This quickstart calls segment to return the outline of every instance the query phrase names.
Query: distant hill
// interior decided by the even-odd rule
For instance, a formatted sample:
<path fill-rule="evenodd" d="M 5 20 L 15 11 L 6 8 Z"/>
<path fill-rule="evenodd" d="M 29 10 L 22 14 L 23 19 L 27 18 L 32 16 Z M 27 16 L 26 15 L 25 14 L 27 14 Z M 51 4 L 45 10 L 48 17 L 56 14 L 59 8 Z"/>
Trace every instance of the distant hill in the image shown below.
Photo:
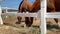
<path fill-rule="evenodd" d="M 18 10 L 12 9 L 8 9 L 7 11 L 9 12 L 18 12 Z M 6 10 L 7 9 L 3 9 L 2 12 L 2 13 L 6 12 Z"/>

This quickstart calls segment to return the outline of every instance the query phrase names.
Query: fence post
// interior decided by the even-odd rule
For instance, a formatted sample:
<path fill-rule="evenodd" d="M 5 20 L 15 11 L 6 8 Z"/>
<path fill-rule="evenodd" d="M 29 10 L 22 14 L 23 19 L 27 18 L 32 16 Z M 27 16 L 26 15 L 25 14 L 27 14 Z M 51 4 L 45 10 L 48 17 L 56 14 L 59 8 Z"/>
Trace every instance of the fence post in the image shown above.
<path fill-rule="evenodd" d="M 3 22 L 1 15 L 2 13 L 1 4 L 0 6 L 0 23 L 2 26 Z"/>
<path fill-rule="evenodd" d="M 4 13 L 8 13 L 8 9 L 6 5 L 6 12 Z M 7 15 L 6 18 L 8 17 Z"/>
<path fill-rule="evenodd" d="M 46 0 L 42 0 L 44 1 L 41 1 L 41 34 L 46 34 L 46 20 L 45 15 L 46 17 L 45 13 L 46 15 Z"/>

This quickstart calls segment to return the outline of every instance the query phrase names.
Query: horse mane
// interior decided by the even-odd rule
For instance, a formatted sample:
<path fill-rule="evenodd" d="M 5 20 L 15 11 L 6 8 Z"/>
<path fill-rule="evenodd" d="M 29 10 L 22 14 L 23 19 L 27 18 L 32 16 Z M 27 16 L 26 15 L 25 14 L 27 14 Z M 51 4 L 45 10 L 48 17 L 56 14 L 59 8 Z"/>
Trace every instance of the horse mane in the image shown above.
<path fill-rule="evenodd" d="M 21 5 L 23 2 L 22 0 L 21 2 L 18 9 L 20 9 Z"/>

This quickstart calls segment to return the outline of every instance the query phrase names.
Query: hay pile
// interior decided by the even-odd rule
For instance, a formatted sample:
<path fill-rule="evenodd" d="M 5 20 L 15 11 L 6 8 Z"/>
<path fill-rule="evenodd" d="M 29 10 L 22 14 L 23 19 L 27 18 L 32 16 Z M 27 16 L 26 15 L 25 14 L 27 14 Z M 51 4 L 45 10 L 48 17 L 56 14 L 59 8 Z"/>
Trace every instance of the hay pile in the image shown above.
<path fill-rule="evenodd" d="M 0 34 L 19 34 L 19 32 L 12 27 L 10 26 L 4 26 L 6 25 L 0 27 Z"/>

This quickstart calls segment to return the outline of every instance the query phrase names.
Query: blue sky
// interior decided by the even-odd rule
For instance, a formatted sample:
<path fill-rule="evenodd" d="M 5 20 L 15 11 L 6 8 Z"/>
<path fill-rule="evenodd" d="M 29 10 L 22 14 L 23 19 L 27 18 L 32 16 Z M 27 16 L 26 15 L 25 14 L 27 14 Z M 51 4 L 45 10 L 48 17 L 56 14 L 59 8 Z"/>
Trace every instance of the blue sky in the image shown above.
<path fill-rule="evenodd" d="M 3 8 L 4 7 L 8 6 L 6 7 L 14 8 L 18 8 L 19 5 L 22 0 L 3 0 L 2 3 Z M 36 0 L 28 0 L 28 2 L 34 2 Z"/>

